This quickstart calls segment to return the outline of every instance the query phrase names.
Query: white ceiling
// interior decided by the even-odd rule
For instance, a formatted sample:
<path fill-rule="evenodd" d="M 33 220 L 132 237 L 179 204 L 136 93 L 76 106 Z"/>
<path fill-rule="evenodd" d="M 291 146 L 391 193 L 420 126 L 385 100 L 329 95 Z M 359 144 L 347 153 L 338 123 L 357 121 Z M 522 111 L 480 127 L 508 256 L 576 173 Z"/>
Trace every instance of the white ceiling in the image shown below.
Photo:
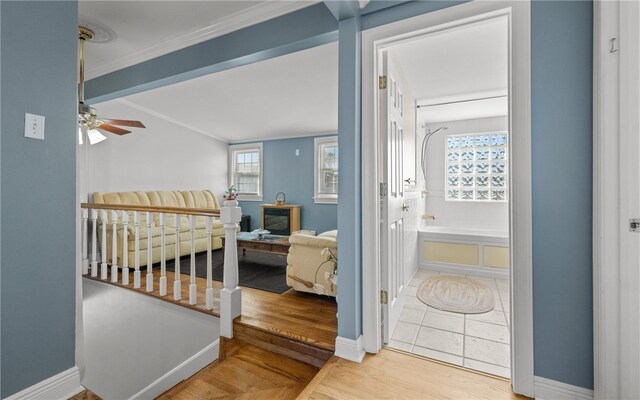
<path fill-rule="evenodd" d="M 106 26 L 115 34 L 115 39 L 106 43 L 91 43 L 86 46 L 85 54 L 87 79 L 102 75 L 224 34 L 308 6 L 317 2 L 308 0 L 286 1 L 279 0 L 259 1 L 150 1 L 80 0 L 79 5 L 79 20 Z"/>
<path fill-rule="evenodd" d="M 234 142 L 270 138 L 280 138 L 331 133 L 337 132 L 338 88 L 338 47 L 336 42 L 269 60 L 232 69 L 126 97 L 122 100 L 113 100 L 123 102 L 137 112 L 137 118 L 143 121 L 153 118 L 161 118 L 198 132 L 229 142 Z M 100 111 L 100 103 L 96 105 Z"/>
<path fill-rule="evenodd" d="M 113 115 L 109 117 L 138 119 L 144 121 L 161 119 L 186 129 L 208 135 L 226 142 L 234 142 L 332 133 L 337 131 L 338 69 L 338 46 L 334 43 L 221 72 L 119 99 L 119 110 L 124 106 L 130 110 L 127 116 Z M 86 57 L 89 76 L 136 63 L 218 35 L 313 3 L 309 1 L 269 1 L 257 2 L 237 1 L 173 2 L 153 1 L 85 1 L 80 2 L 80 14 L 107 25 L 115 31 L 117 39 L 106 44 L 93 43 L 87 46 Z M 392 46 L 390 51 L 397 60 L 419 104 L 424 105 L 499 96 L 507 93 L 508 67 L 507 19 L 500 18 L 461 28 L 445 30 L 438 34 Z M 419 123 L 478 118 L 507 114 L 507 97 L 420 108 L 417 114 Z"/>
<path fill-rule="evenodd" d="M 446 30 L 439 33 L 393 46 L 389 51 L 398 62 L 415 98 L 420 105 L 445 103 L 506 95 L 508 88 L 508 22 L 506 18 L 497 18 L 468 26 Z M 507 114 L 507 97 L 474 102 L 469 102 L 422 108 L 418 111 L 418 120 L 422 122 L 436 122 L 487 117 Z"/>

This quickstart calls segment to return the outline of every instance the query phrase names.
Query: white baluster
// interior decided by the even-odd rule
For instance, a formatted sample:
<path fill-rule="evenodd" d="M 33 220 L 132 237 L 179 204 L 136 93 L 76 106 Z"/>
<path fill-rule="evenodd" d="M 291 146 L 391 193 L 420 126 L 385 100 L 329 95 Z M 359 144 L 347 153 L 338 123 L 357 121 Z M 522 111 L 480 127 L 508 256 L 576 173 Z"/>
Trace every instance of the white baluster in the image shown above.
<path fill-rule="evenodd" d="M 190 274 L 189 297 L 189 304 L 194 305 L 197 303 L 197 294 L 196 273 L 195 250 L 196 246 L 195 243 L 196 215 L 190 215 L 190 243 L 191 247 L 190 262 Z"/>
<path fill-rule="evenodd" d="M 241 219 L 241 208 L 237 207 L 237 201 L 225 201 L 224 206 L 220 212 L 220 219 L 224 223 L 225 235 L 225 244 L 224 263 L 223 288 L 220 293 L 220 313 L 221 335 L 228 338 L 233 338 L 233 319 L 241 314 L 242 303 L 241 290 L 238 286 L 238 272 L 237 249 L 236 232 L 238 224 Z"/>
<path fill-rule="evenodd" d="M 212 275 L 212 247 L 211 238 L 213 217 L 206 217 L 206 228 L 207 250 L 207 265 L 206 278 L 205 307 L 208 311 L 213 309 L 213 298 Z"/>
<path fill-rule="evenodd" d="M 180 215 L 175 213 L 175 253 L 174 284 L 174 300 L 181 300 L 181 291 L 180 268 Z"/>
<path fill-rule="evenodd" d="M 129 252 L 128 251 L 128 227 L 129 217 L 127 211 L 122 211 L 123 235 L 123 248 L 122 252 L 123 256 L 122 267 L 122 285 L 129 285 L 129 279 L 128 256 Z"/>
<path fill-rule="evenodd" d="M 92 232 L 92 247 L 91 270 L 91 277 L 98 277 L 98 271 L 97 248 L 97 225 L 98 211 L 94 209 L 91 210 Z"/>
<path fill-rule="evenodd" d="M 82 259 L 82 274 L 84 275 L 88 274 L 89 270 L 88 241 L 88 220 L 89 210 L 84 207 L 81 211 L 82 224 L 81 229 L 81 237 Z"/>
<path fill-rule="evenodd" d="M 111 213 L 113 222 L 112 225 L 112 252 L 111 275 L 111 282 L 115 284 L 118 280 L 118 270 L 117 247 L 117 230 L 118 212 L 113 209 Z"/>
<path fill-rule="evenodd" d="M 107 217 L 108 215 L 107 210 L 101 210 L 101 216 L 100 214 L 102 224 L 101 257 L 101 270 L 100 277 L 102 280 L 106 280 L 108 275 L 107 252 L 107 226 L 108 222 Z"/>
<path fill-rule="evenodd" d="M 161 236 L 161 274 L 159 283 L 160 287 L 159 289 L 161 297 L 167 295 L 167 288 L 166 265 L 166 243 L 165 236 L 166 218 L 166 214 L 160 212 Z"/>
<path fill-rule="evenodd" d="M 153 278 L 152 269 L 153 253 L 152 230 L 152 215 L 151 211 L 146 213 L 147 219 L 147 264 L 146 287 L 146 292 L 153 292 Z"/>
<path fill-rule="evenodd" d="M 135 253 L 134 280 L 134 288 L 140 288 L 141 286 L 140 258 L 140 253 L 139 234 L 140 236 L 139 228 L 141 217 L 140 213 L 138 211 L 134 211 L 134 215 L 135 233 L 134 231 L 135 236 L 135 240 L 134 249 Z"/>

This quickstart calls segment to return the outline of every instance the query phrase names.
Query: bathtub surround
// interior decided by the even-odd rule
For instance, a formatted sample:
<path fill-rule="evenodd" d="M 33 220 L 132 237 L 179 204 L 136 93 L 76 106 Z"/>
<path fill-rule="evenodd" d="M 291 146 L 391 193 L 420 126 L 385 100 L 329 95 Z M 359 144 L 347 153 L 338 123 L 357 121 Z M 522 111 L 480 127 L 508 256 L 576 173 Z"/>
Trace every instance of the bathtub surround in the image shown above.
<path fill-rule="evenodd" d="M 475 201 L 445 201 L 446 159 L 445 144 L 447 135 L 468 134 L 490 132 L 506 132 L 508 127 L 508 116 L 426 124 L 427 128 L 433 131 L 444 125 L 450 128 L 434 135 L 430 138 L 427 153 L 427 177 L 426 188 L 429 192 L 426 198 L 426 213 L 435 216 L 435 220 L 423 222 L 423 226 L 439 225 L 500 231 L 508 231 L 509 223 L 509 202 Z M 418 143 L 420 143 L 425 134 L 425 129 L 418 129 Z"/>
<path fill-rule="evenodd" d="M 509 239 L 508 232 L 439 226 L 419 227 L 418 233 L 419 241 L 419 263 L 421 267 L 435 271 L 449 272 L 473 276 L 508 279 L 509 275 Z"/>

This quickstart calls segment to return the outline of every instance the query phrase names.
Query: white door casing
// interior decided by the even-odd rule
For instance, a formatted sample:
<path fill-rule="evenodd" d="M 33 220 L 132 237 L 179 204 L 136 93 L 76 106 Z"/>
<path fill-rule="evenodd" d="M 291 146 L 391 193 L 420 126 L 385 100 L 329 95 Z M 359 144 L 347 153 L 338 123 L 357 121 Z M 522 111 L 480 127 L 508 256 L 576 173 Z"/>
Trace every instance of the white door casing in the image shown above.
<path fill-rule="evenodd" d="M 630 218 L 640 218 L 640 83 L 640 3 L 628 1 L 599 1 L 594 3 L 594 223 L 593 231 L 594 250 L 594 386 L 595 398 L 640 398 L 640 296 L 640 233 L 630 231 Z"/>
<path fill-rule="evenodd" d="M 371 172 L 362 176 L 363 210 L 362 226 L 363 262 L 363 339 L 366 352 L 377 353 L 381 346 L 381 321 L 379 296 L 382 260 L 380 230 L 379 158 L 380 134 L 377 93 L 378 77 L 381 73 L 378 61 L 378 53 L 392 44 L 458 26 L 504 15 L 509 16 L 510 38 L 509 80 L 511 149 L 513 158 L 512 169 L 511 212 L 512 286 L 512 384 L 515 392 L 534 397 L 533 347 L 532 237 L 531 192 L 531 35 L 530 1 L 474 1 L 443 9 L 364 31 L 362 37 L 363 65 L 362 170 Z"/>
<path fill-rule="evenodd" d="M 404 305 L 405 294 L 404 290 L 406 286 L 404 270 L 404 200 L 403 169 L 404 129 L 403 89 L 392 57 L 386 50 L 380 54 L 380 60 L 382 67 L 382 77 L 385 87 L 379 85 L 380 127 L 384 127 L 381 132 L 380 156 L 382 161 L 381 186 L 383 192 L 381 198 L 381 249 L 382 253 L 381 276 L 381 286 L 386 301 L 381 304 L 384 343 L 388 343 L 399 319 Z"/>

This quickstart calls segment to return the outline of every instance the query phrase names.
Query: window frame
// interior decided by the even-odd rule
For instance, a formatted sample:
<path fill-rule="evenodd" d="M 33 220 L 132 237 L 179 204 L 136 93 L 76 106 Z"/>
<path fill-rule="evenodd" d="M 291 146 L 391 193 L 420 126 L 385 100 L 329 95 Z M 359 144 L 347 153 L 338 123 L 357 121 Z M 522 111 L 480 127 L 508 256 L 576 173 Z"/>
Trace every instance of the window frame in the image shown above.
<path fill-rule="evenodd" d="M 489 203 L 493 204 L 498 203 L 507 203 L 509 198 L 510 183 L 509 179 L 510 175 L 510 135 L 508 130 L 492 130 L 484 132 L 475 132 L 444 135 L 444 183 L 443 188 L 445 202 L 466 202 Z M 449 164 L 448 155 L 449 148 L 448 145 L 448 138 L 452 137 L 473 136 L 490 136 L 495 134 L 505 134 L 507 139 L 506 145 L 504 145 L 505 151 L 505 156 L 503 160 L 505 163 L 505 173 L 496 175 L 504 175 L 505 179 L 504 192 L 505 196 L 503 200 L 492 200 L 491 195 L 492 187 L 491 178 L 494 173 L 492 171 L 492 163 L 494 160 L 490 158 L 486 161 L 489 163 L 489 171 L 487 174 L 490 183 L 487 189 L 490 193 L 489 198 L 484 200 L 476 199 L 453 199 L 449 198 L 448 190 L 451 188 L 448 185 L 449 172 L 448 169 Z M 473 160 L 475 171 L 475 165 L 478 160 Z M 462 164 L 462 160 L 458 160 L 458 164 Z M 474 182 L 474 191 L 477 190 Z M 473 175 L 475 180 L 476 172 Z M 474 145 L 474 150 L 478 146 Z M 462 190 L 461 186 L 457 189 Z"/>
<path fill-rule="evenodd" d="M 337 204 L 338 200 L 338 193 L 332 194 L 320 193 L 319 186 L 321 181 L 320 177 L 322 157 L 320 153 L 323 145 L 334 144 L 338 149 L 338 135 L 333 136 L 319 137 L 314 138 L 314 195 L 313 199 L 315 204 Z M 335 170 L 339 171 L 339 154 L 338 157 L 338 168 Z M 339 180 L 339 173 L 338 178 Z"/>
<path fill-rule="evenodd" d="M 255 151 L 257 150 L 259 154 L 259 168 L 258 189 L 258 193 L 244 193 L 238 192 L 237 200 L 242 201 L 263 201 L 264 170 L 263 165 L 264 165 L 263 154 L 263 142 L 255 143 L 237 144 L 229 145 L 228 161 L 229 181 L 230 186 L 236 185 L 235 179 L 236 165 L 236 153 L 241 152 Z"/>

